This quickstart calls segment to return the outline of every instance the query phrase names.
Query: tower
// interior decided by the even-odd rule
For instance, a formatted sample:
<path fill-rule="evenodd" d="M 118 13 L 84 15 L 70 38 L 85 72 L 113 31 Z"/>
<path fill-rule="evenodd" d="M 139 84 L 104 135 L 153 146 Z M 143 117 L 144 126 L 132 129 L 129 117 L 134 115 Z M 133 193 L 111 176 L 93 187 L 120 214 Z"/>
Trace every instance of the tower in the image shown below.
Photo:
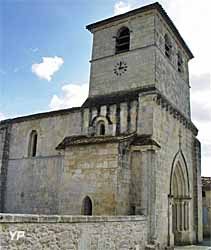
<path fill-rule="evenodd" d="M 131 135 L 120 151 L 120 166 L 118 184 L 117 213 L 123 214 L 128 213 L 143 214 L 148 216 L 149 242 L 159 242 L 170 247 L 176 244 L 190 243 L 202 240 L 200 193 L 200 144 L 196 138 L 198 131 L 191 121 L 188 61 L 194 57 L 192 53 L 169 17 L 158 2 L 129 12 L 88 25 L 87 29 L 93 34 L 93 44 L 91 64 L 89 96 L 83 106 L 83 119 L 82 132 L 91 135 L 97 135 L 98 119 L 104 119 L 106 134 L 114 136 Z"/>

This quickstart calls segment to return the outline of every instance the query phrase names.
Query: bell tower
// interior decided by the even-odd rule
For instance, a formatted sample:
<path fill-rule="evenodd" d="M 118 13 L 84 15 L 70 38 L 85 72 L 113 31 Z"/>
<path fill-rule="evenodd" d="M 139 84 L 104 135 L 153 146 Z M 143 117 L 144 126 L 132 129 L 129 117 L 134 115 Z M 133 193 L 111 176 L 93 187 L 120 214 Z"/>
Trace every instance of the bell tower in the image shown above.
<path fill-rule="evenodd" d="M 89 97 L 112 94 L 124 91 L 131 91 L 153 86 L 157 88 L 162 94 L 172 101 L 175 106 L 186 116 L 190 117 L 189 92 L 188 62 L 193 56 L 180 34 L 162 7 L 159 3 L 154 3 L 126 13 L 103 20 L 87 26 L 87 28 L 93 35 L 93 45 L 91 63 Z"/>

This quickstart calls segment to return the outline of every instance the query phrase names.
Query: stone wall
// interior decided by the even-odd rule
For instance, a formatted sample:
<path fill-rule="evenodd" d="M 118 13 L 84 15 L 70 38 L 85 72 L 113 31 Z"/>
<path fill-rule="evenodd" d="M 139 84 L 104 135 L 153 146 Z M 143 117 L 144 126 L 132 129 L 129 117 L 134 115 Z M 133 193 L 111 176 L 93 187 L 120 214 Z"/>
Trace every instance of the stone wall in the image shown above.
<path fill-rule="evenodd" d="M 111 250 L 141 250 L 145 249 L 146 238 L 147 236 L 146 219 L 142 216 L 110 217 L 90 216 L 92 217 L 80 216 L 53 216 L 19 215 L 0 214 L 0 248 L 10 250 L 27 250 L 42 250 L 40 249 L 53 250 Z M 21 231 L 25 233 L 20 233 Z"/>
<path fill-rule="evenodd" d="M 153 84 L 154 80 L 155 57 L 154 54 L 154 11 L 149 11 L 148 12 L 132 17 L 122 19 L 121 22 L 117 21 L 94 30 L 93 33 L 93 47 L 90 77 L 90 89 L 89 96 L 106 94 L 123 90 L 130 90 L 135 88 Z M 116 38 L 118 30 L 123 27 L 128 27 L 130 31 L 130 51 L 123 53 L 115 54 L 115 50 Z M 114 68 L 119 61 L 124 61 L 127 65 L 127 71 L 121 76 L 114 75 Z"/>
<path fill-rule="evenodd" d="M 156 154 L 157 162 L 155 182 L 156 184 L 156 216 L 157 230 L 160 232 L 159 237 L 161 242 L 165 242 L 167 239 L 168 231 L 168 227 L 163 227 L 164 224 L 168 226 L 168 202 L 170 191 L 170 187 L 171 173 L 173 166 L 174 159 L 178 158 L 175 156 L 181 155 L 185 162 L 186 163 L 189 182 L 190 194 L 189 221 L 190 237 L 189 235 L 190 241 L 194 242 L 198 235 L 198 240 L 202 241 L 201 232 L 201 228 L 197 229 L 197 223 L 201 226 L 200 215 L 202 209 L 201 205 L 198 201 L 200 197 L 198 198 L 197 190 L 200 188 L 198 181 L 195 185 L 194 181 L 196 181 L 200 174 L 198 171 L 194 175 L 194 169 L 200 167 L 195 165 L 195 158 L 196 160 L 195 144 L 196 136 L 192 130 L 184 125 L 185 124 L 164 105 L 154 105 L 153 120 L 153 136 L 158 143 L 160 144 L 161 148 Z M 200 222 L 195 221 L 196 215 Z M 197 203 L 199 208 L 197 208 L 193 205 Z"/>
<path fill-rule="evenodd" d="M 60 202 L 59 209 L 59 214 L 74 214 L 76 215 L 81 214 L 82 208 L 83 200 L 87 195 L 92 200 L 93 210 L 93 215 L 116 215 L 117 192 L 118 154 L 118 143 L 101 143 L 103 144 L 81 145 L 73 146 L 65 150 L 64 161 L 64 167 L 62 173 L 62 183 L 59 189 L 59 198 Z"/>
<path fill-rule="evenodd" d="M 204 192 L 203 203 L 203 233 L 204 237 L 211 237 L 211 190 L 206 190 L 205 188 Z"/>
<path fill-rule="evenodd" d="M 52 157 L 38 157 L 9 160 L 7 175 L 7 182 L 5 196 L 5 201 L 4 212 L 11 213 L 19 213 L 54 214 L 58 213 L 58 208 L 59 200 L 58 191 L 61 183 L 62 167 L 63 156 L 54 156 Z"/>

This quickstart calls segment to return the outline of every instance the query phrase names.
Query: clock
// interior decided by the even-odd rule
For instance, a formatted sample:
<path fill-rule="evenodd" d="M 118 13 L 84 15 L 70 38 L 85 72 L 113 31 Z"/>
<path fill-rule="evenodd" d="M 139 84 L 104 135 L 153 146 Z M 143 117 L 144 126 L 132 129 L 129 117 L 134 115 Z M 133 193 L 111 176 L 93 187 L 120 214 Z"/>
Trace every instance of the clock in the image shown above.
<path fill-rule="evenodd" d="M 120 76 L 126 72 L 128 67 L 126 62 L 122 61 L 118 62 L 117 62 L 113 70 L 114 74 L 117 74 L 115 75 Z"/>

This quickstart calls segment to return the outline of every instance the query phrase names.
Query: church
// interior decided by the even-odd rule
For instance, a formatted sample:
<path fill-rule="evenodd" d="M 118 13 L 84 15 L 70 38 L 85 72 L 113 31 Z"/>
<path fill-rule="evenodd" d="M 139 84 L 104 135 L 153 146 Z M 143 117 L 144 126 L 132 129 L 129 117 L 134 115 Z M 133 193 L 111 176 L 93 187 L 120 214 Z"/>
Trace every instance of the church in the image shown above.
<path fill-rule="evenodd" d="M 90 73 L 89 94 L 83 106 L 37 114 L 0 121 L 0 213 L 29 214 L 105 216 L 133 215 L 144 215 L 147 220 L 147 242 L 158 242 L 162 249 L 179 244 L 193 244 L 202 240 L 202 207 L 200 143 L 197 138 L 198 130 L 191 121 L 190 100 L 190 88 L 188 63 L 194 56 L 177 29 L 165 11 L 158 2 L 91 24 L 86 27 L 93 35 L 93 43 Z"/>

